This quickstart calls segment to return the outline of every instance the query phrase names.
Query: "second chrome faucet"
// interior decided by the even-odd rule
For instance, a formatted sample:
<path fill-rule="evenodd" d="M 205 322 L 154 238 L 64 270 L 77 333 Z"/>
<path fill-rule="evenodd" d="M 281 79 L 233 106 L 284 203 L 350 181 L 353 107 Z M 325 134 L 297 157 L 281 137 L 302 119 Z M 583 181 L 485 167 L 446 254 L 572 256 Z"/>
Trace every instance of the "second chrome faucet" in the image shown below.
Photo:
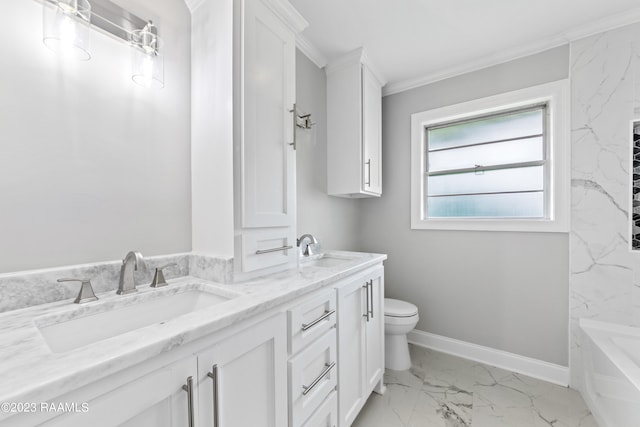
<path fill-rule="evenodd" d="M 138 270 L 138 268 L 147 268 L 141 253 L 137 251 L 130 251 L 125 257 L 122 262 L 118 287 L 117 294 L 122 295 L 132 293 L 137 291 L 135 283 L 134 272 Z"/>

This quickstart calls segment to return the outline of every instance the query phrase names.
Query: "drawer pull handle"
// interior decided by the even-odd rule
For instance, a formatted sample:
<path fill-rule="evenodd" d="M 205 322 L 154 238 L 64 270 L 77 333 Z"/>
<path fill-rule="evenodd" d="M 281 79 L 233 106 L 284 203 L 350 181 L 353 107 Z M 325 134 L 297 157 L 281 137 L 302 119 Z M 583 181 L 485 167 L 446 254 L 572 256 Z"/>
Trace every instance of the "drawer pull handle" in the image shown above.
<path fill-rule="evenodd" d="M 257 255 L 269 253 L 282 251 L 291 249 L 294 248 L 290 245 L 286 245 L 281 247 L 268 249 L 262 250 L 258 250 L 254 253 Z"/>
<path fill-rule="evenodd" d="M 303 390 L 302 395 L 303 393 L 303 396 L 308 394 L 331 370 L 334 366 L 335 366 L 336 362 L 332 362 L 331 364 L 325 364 L 325 368 L 319 376 L 308 386 L 302 386 Z"/>
<path fill-rule="evenodd" d="M 188 400 L 188 427 L 194 427 L 195 417 L 194 409 L 193 392 L 193 379 L 190 375 L 187 379 L 187 385 L 182 385 L 182 389 L 187 392 Z"/>
<path fill-rule="evenodd" d="M 219 402 L 218 397 L 219 393 L 218 386 L 218 368 L 217 364 L 212 366 L 212 371 L 207 373 L 207 376 L 212 379 L 213 389 L 213 400 L 212 404 L 213 410 L 213 426 L 218 427 L 219 423 Z"/>
<path fill-rule="evenodd" d="M 367 159 L 369 160 L 364 164 L 367 166 L 368 172 L 368 177 L 366 182 L 365 183 L 366 186 L 369 187 L 371 186 L 371 159 Z"/>
<path fill-rule="evenodd" d="M 366 313 L 362 316 L 365 317 L 367 322 L 371 321 L 370 320 L 370 316 L 371 312 L 370 307 L 370 299 L 369 286 L 369 282 L 365 282 L 367 283 L 361 287 L 365 289 L 366 301 Z"/>
<path fill-rule="evenodd" d="M 293 117 L 293 142 L 288 144 L 293 147 L 294 150 L 298 149 L 297 148 L 296 132 L 297 122 L 297 116 L 298 118 L 297 107 L 295 103 L 294 103 L 292 109 L 288 111 L 291 112 Z"/>
<path fill-rule="evenodd" d="M 325 311 L 325 312 L 322 316 L 307 324 L 303 323 L 301 327 L 302 331 L 306 331 L 335 313 L 335 309 L 330 311 Z"/>
<path fill-rule="evenodd" d="M 372 320 L 374 317 L 374 306 L 375 304 L 374 299 L 373 280 L 372 278 L 368 283 L 368 285 L 370 289 L 371 298 L 370 317 Z"/>

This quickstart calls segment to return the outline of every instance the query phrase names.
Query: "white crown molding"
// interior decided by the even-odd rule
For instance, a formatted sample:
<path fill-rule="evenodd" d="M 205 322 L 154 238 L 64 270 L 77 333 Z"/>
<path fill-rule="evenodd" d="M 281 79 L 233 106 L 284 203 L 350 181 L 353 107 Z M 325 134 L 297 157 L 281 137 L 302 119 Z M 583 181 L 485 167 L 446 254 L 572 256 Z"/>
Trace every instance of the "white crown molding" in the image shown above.
<path fill-rule="evenodd" d="M 367 66 L 371 72 L 378 81 L 383 88 L 386 85 L 388 81 L 380 71 L 374 64 L 370 59 L 365 50 L 363 48 L 362 55 L 362 62 L 367 65 Z"/>
<path fill-rule="evenodd" d="M 296 45 L 299 50 L 306 56 L 317 66 L 321 69 L 327 65 L 328 61 L 326 57 L 314 44 L 310 42 L 308 38 L 301 33 L 296 33 Z"/>
<path fill-rule="evenodd" d="M 569 382 L 569 368 L 567 367 L 503 351 L 421 331 L 416 329 L 408 333 L 408 341 L 412 344 L 468 359 L 515 372 L 563 386 L 567 386 Z"/>
<path fill-rule="evenodd" d="M 309 23 L 287 0 L 263 0 L 264 4 L 271 10 L 295 33 L 299 33 L 308 27 Z M 207 1 L 205 0 L 184 0 L 187 6 L 192 14 Z"/>
<path fill-rule="evenodd" d="M 640 7 L 626 12 L 610 16 L 585 25 L 578 26 L 558 34 L 526 45 L 503 51 L 494 55 L 490 55 L 479 59 L 441 70 L 416 78 L 408 79 L 390 83 L 383 88 L 383 96 L 387 96 L 478 70 L 534 54 L 596 34 L 635 23 L 640 21 Z"/>
<path fill-rule="evenodd" d="M 479 59 L 441 70 L 416 78 L 404 80 L 387 84 L 383 89 L 383 96 L 387 96 L 419 87 L 489 67 L 513 60 L 531 55 L 556 47 L 566 44 L 570 41 L 563 36 L 554 37 L 516 48 L 502 51 L 493 55 L 485 56 Z"/>
<path fill-rule="evenodd" d="M 592 35 L 611 30 L 635 23 L 640 21 L 640 7 L 603 18 L 588 24 L 572 28 L 572 29 L 565 31 L 565 36 L 571 41 L 575 41 Z"/>
<path fill-rule="evenodd" d="M 328 74 L 336 71 L 344 67 L 354 63 L 361 63 L 365 64 L 374 76 L 383 87 L 386 84 L 387 80 L 379 71 L 377 67 L 373 64 L 366 53 L 364 48 L 360 47 L 340 57 L 326 66 L 325 71 Z"/>
<path fill-rule="evenodd" d="M 195 12 L 201 5 L 205 3 L 206 0 L 184 0 L 190 12 L 191 13 Z"/>
<path fill-rule="evenodd" d="M 263 0 L 264 3 L 295 33 L 299 33 L 308 27 L 309 23 L 287 0 Z"/>

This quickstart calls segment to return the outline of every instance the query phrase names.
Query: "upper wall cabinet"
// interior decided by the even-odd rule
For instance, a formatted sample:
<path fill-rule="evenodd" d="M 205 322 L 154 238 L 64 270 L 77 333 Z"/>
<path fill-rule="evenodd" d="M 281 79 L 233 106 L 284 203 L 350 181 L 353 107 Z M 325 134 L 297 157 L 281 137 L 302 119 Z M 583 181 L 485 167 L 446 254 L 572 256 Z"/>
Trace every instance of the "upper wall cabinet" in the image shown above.
<path fill-rule="evenodd" d="M 295 35 L 308 24 L 287 1 L 281 0 L 244 0 L 234 11 L 235 21 L 241 30 L 242 37 L 237 37 L 234 65 L 234 136 L 235 252 L 236 272 L 245 273 L 263 269 L 294 266 L 297 262 L 296 233 L 296 207 L 294 126 L 293 110 L 295 101 Z"/>
<path fill-rule="evenodd" d="M 381 89 L 385 82 L 375 70 L 361 47 L 336 61 L 326 66 L 327 84 L 327 160 L 328 194 L 343 197 L 379 197 L 382 193 L 381 96 Z"/>

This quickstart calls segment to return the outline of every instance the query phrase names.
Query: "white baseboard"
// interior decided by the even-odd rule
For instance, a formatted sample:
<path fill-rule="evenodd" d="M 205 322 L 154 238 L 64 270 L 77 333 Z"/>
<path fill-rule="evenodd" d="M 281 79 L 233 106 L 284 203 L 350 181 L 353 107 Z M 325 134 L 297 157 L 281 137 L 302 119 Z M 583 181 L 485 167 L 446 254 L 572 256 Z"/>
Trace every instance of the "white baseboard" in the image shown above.
<path fill-rule="evenodd" d="M 563 386 L 569 386 L 569 368 L 559 365 L 503 351 L 434 334 L 414 329 L 408 335 L 408 341 L 412 344 L 468 359 L 522 374 Z"/>

